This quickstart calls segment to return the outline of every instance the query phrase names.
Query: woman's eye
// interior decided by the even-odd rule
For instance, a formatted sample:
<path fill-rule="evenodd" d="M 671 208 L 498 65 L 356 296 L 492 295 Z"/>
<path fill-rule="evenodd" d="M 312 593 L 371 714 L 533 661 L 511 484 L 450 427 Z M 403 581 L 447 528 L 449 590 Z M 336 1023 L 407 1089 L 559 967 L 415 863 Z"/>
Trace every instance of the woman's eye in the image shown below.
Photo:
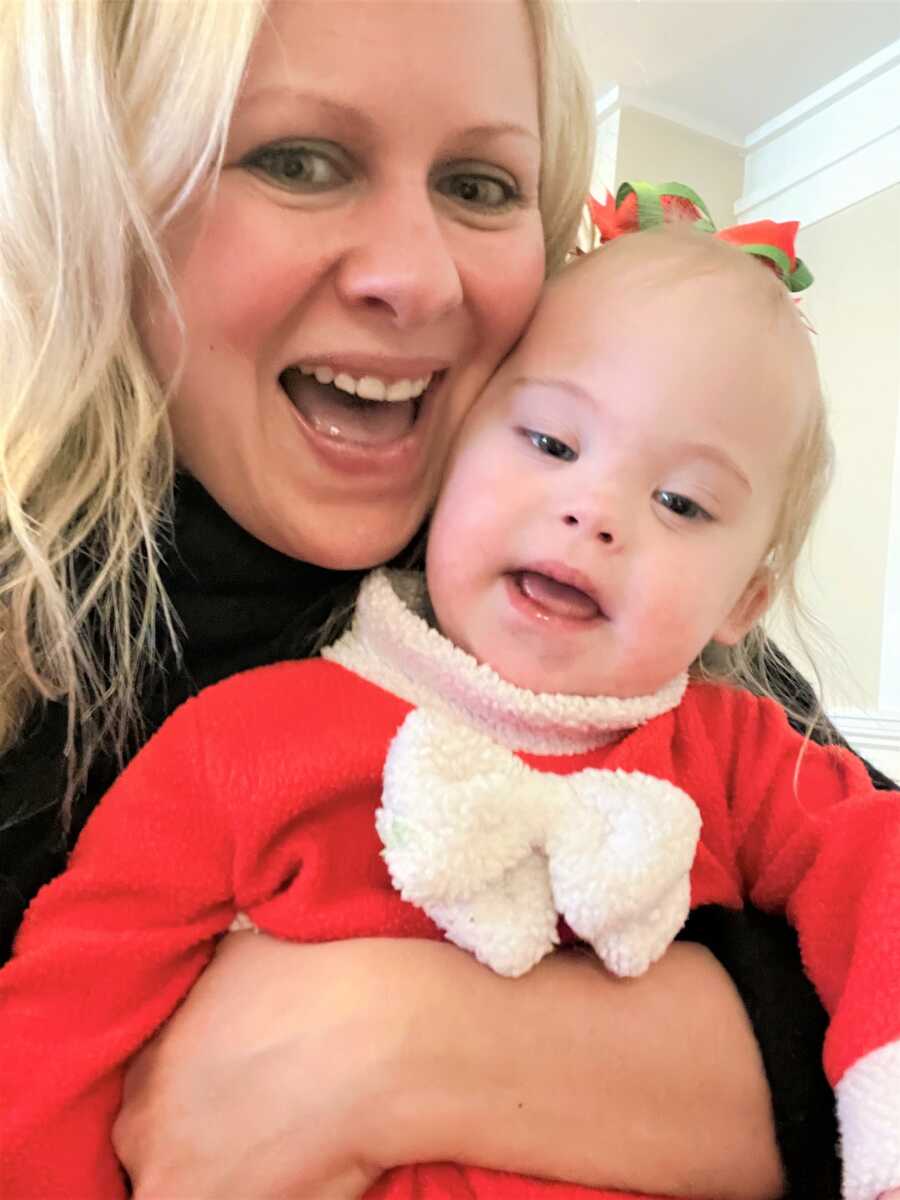
<path fill-rule="evenodd" d="M 241 165 L 265 177 L 278 186 L 288 189 L 311 192 L 322 191 L 341 186 L 348 182 L 349 173 L 346 167 L 336 163 L 334 154 L 305 144 L 287 143 L 276 143 L 254 151 L 243 159 Z"/>
<path fill-rule="evenodd" d="M 690 521 L 699 520 L 712 521 L 712 515 L 691 499 L 681 494 L 666 490 L 659 490 L 654 493 L 654 498 L 666 509 L 676 515 Z"/>
<path fill-rule="evenodd" d="M 435 186 L 438 192 L 466 206 L 489 211 L 501 211 L 510 207 L 519 199 L 519 191 L 512 179 L 472 171 L 450 174 L 440 179 Z"/>
<path fill-rule="evenodd" d="M 575 461 L 578 457 L 576 452 L 562 441 L 549 435 L 533 430 L 524 430 L 526 435 L 533 446 L 543 454 L 567 462 Z"/>

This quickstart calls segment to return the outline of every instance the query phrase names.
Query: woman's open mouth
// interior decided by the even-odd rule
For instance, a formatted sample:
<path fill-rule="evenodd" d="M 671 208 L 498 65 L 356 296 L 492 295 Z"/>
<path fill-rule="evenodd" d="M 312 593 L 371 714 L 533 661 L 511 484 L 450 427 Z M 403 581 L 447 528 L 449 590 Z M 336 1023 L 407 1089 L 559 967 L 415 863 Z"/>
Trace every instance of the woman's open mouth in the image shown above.
<path fill-rule="evenodd" d="M 338 371 L 327 365 L 302 364 L 285 369 L 278 380 L 294 408 L 306 424 L 318 434 L 333 441 L 374 448 L 390 446 L 405 437 L 415 426 L 430 389 L 443 377 L 444 372 L 431 372 L 415 378 L 387 380 L 373 374 L 355 375 Z"/>

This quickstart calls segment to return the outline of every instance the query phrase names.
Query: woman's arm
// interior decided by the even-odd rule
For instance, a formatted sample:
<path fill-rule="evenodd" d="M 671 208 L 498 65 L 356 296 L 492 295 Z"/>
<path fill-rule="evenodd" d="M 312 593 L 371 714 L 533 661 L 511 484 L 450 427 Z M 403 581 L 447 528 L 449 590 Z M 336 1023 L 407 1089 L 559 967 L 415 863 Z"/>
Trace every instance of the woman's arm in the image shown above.
<path fill-rule="evenodd" d="M 781 1195 L 782 1181 L 765 1075 L 745 1010 L 726 973 L 703 948 L 680 942 L 640 980 L 614 980 L 588 954 L 557 953 L 520 980 L 499 978 L 447 943 L 379 939 L 317 946 L 288 945 L 245 933 L 226 939 L 213 966 L 166 1031 L 135 1065 L 115 1143 L 141 1197 L 178 1192 L 200 1198 L 234 1194 L 275 1195 L 293 1177 L 302 1196 L 311 1156 L 319 1156 L 324 1130 L 334 1174 L 364 1183 L 393 1164 L 447 1159 L 608 1187 L 743 1200 Z"/>
<path fill-rule="evenodd" d="M 424 960 L 417 970 L 447 978 L 422 981 L 422 1008 L 410 1029 L 408 1064 L 401 1060 L 395 1126 L 415 1129 L 429 1158 L 445 1158 L 624 1190 L 730 1198 L 779 1197 L 783 1187 L 765 1076 L 747 1016 L 726 974 L 704 948 L 686 943 L 676 946 L 640 980 L 622 980 L 609 975 L 590 954 L 559 953 L 519 981 L 506 980 L 486 972 L 469 957 L 458 958 L 448 947 L 432 947 L 448 955 L 432 968 Z M 429 1026 L 439 1025 L 442 1040 L 432 1049 L 442 1055 L 431 1070 L 424 1069 L 416 1047 L 427 1044 Z"/>

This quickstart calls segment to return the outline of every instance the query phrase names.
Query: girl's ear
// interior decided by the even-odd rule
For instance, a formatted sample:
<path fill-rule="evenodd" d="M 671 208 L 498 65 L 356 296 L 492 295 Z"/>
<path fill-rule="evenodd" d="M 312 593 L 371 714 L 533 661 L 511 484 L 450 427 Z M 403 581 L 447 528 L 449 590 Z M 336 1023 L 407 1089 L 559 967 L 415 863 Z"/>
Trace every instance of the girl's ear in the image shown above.
<path fill-rule="evenodd" d="M 773 580 L 770 568 L 764 565 L 754 573 L 736 604 L 714 635 L 712 640 L 724 645 L 732 646 L 737 644 L 766 611 L 771 601 Z"/>

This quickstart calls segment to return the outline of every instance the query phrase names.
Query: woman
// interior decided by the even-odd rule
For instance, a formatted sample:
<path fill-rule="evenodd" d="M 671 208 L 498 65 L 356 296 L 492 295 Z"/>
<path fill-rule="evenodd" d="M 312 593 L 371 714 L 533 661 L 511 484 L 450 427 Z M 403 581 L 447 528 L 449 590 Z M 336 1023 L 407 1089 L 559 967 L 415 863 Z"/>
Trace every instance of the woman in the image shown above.
<path fill-rule="evenodd" d="M 3 406 L 2 627 L 0 677 L 5 865 L 11 929 L 37 886 L 63 866 L 60 813 L 71 840 L 125 755 L 189 691 L 249 665 L 310 652 L 322 624 L 361 569 L 400 553 L 427 513 L 450 440 L 467 405 L 525 325 L 543 279 L 571 246 L 589 176 L 591 123 L 587 93 L 555 4 L 546 0 L 287 3 L 38 5 L 25 0 L 0 11 Z M 806 991 L 785 928 L 709 911 L 689 929 L 727 962 L 759 1035 L 773 1097 L 733 982 L 705 949 L 683 942 L 641 981 L 613 984 L 588 957 L 558 956 L 515 983 L 496 979 L 449 946 L 385 941 L 300 948 L 234 934 L 162 1040 L 136 1063 L 117 1141 L 138 1195 L 352 1196 L 392 1163 L 446 1158 L 613 1187 L 724 1196 L 777 1196 L 783 1187 L 770 1104 L 793 1194 L 832 1195 L 830 1099 L 816 1071 L 822 1012 Z M 766 994 L 787 980 L 788 1001 Z M 171 509 L 173 460 L 181 470 Z"/>

